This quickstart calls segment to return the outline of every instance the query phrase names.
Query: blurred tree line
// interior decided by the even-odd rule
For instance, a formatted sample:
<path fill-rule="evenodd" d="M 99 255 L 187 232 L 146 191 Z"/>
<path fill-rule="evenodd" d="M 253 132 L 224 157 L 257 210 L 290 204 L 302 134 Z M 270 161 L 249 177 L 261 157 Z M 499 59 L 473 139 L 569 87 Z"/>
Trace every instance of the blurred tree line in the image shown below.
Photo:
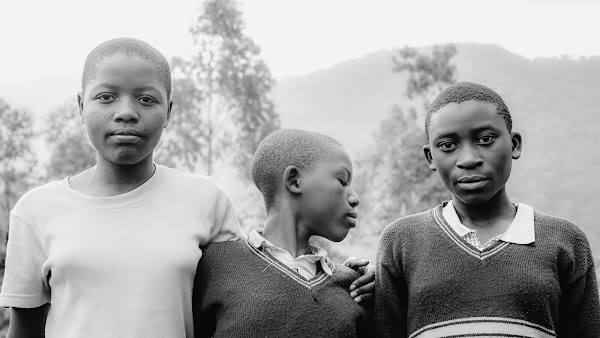
<path fill-rule="evenodd" d="M 388 117 L 380 122 L 380 126 L 373 136 L 375 143 L 373 147 L 361 153 L 355 161 L 355 176 L 353 184 L 360 199 L 359 216 L 360 226 L 352 231 L 340 247 L 325 243 L 332 255 L 338 260 L 344 260 L 350 251 L 355 255 L 362 255 L 374 260 L 379 236 L 385 227 L 395 219 L 411 214 L 427 210 L 445 200 L 449 200 L 450 196 L 436 173 L 430 171 L 424 158 L 422 147 L 426 142 L 424 127 L 425 112 L 431 101 L 446 87 L 456 82 L 456 68 L 452 61 L 457 52 L 456 46 L 452 44 L 434 46 L 430 54 L 420 53 L 415 48 L 405 47 L 399 50 L 392 57 L 393 65 L 392 72 L 406 76 L 406 91 L 401 96 L 406 107 L 402 108 L 399 104 L 392 104 Z M 360 248 L 360 253 L 355 252 L 355 248 Z"/>
<path fill-rule="evenodd" d="M 260 56 L 260 48 L 245 34 L 242 14 L 233 0 L 210 0 L 204 2 L 190 29 L 194 43 L 194 50 L 190 55 L 175 57 L 171 60 L 174 104 L 170 122 L 155 153 L 155 162 L 190 171 L 214 176 L 227 167 L 244 184 L 252 186 L 249 175 L 250 160 L 259 142 L 267 135 L 280 127 L 279 116 L 269 95 L 274 83 L 268 67 Z M 443 200 L 446 193 L 436 176 L 429 171 L 423 159 L 421 148 L 425 141 L 422 123 L 425 105 L 444 87 L 455 82 L 455 67 L 450 63 L 457 49 L 452 45 L 434 47 L 430 56 L 422 54 L 409 47 L 399 50 L 394 59 L 393 72 L 408 74 L 406 92 L 401 95 L 414 105 L 405 110 L 395 103 L 375 135 L 375 147 L 356 159 L 356 189 L 361 199 L 361 226 L 345 241 L 350 245 L 360 244 L 361 240 L 377 238 L 385 225 L 398 217 L 427 209 Z M 73 175 L 95 165 L 95 151 L 88 138 L 75 101 L 69 101 L 53 110 L 46 117 L 41 140 L 51 152 L 47 164 L 36 160 L 32 118 L 26 111 L 14 109 L 0 99 L 0 231 L 2 235 L 0 268 L 3 275 L 9 212 L 21 195 L 34 186 Z M 262 199 L 254 188 L 244 200 L 244 206 L 236 208 L 244 229 L 261 225 L 264 215 Z M 329 243 L 321 242 L 339 262 L 349 255 L 345 252 L 331 248 Z M 8 324 L 7 312 L 0 312 L 0 329 Z"/>
<path fill-rule="evenodd" d="M 447 191 L 435 173 L 430 171 L 424 158 L 422 147 L 426 142 L 424 127 L 425 114 L 430 102 L 444 88 L 456 82 L 456 67 L 450 62 L 457 52 L 455 45 L 434 46 L 431 55 L 419 54 L 414 48 L 406 47 L 399 50 L 393 58 L 393 72 L 408 74 L 405 95 L 406 101 L 412 104 L 405 110 L 395 103 L 391 108 L 389 117 L 381 122 L 378 131 L 374 134 L 375 144 L 373 149 L 357 159 L 357 170 L 359 174 L 356 178 L 357 192 L 364 202 L 362 210 L 366 215 L 361 219 L 374 222 L 373 226 L 363 226 L 378 235 L 388 223 L 400 217 L 429 209 L 447 197 Z"/>
<path fill-rule="evenodd" d="M 274 81 L 267 66 L 260 56 L 260 49 L 244 32 L 245 25 L 235 0 L 210 0 L 204 2 L 190 29 L 194 43 L 194 52 L 184 57 L 176 57 L 169 61 L 172 67 L 174 104 L 170 122 L 155 153 L 155 162 L 186 170 L 212 176 L 224 168 L 231 168 L 237 178 L 248 183 L 250 159 L 259 143 L 266 135 L 279 128 L 279 117 L 269 96 Z M 85 127 L 81 122 L 77 104 L 74 99 L 51 111 L 46 117 L 41 131 L 35 131 L 31 115 L 25 111 L 12 108 L 0 98 L 0 275 L 4 276 L 4 263 L 10 211 L 21 195 L 34 186 L 73 175 L 95 165 L 96 153 L 87 136 Z M 51 154 L 46 164 L 38 161 L 34 152 L 37 142 L 43 142 Z M 241 219 L 260 218 L 261 208 L 249 208 L 241 214 Z M 5 336 L 8 321 L 8 311 L 0 311 L 0 336 Z M 258 201 L 256 192 L 246 200 Z M 33 138 L 37 132 L 42 136 L 40 141 Z"/>

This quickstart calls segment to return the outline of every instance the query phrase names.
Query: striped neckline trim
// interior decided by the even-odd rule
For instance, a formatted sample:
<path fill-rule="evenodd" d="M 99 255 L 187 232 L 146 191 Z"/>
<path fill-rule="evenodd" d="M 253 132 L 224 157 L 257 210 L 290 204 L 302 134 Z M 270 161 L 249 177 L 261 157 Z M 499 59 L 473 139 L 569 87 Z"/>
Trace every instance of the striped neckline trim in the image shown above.
<path fill-rule="evenodd" d="M 270 267 L 274 267 L 275 268 L 296 282 L 309 289 L 313 288 L 320 284 L 330 277 L 328 274 L 322 272 L 322 271 L 317 274 L 313 279 L 307 280 L 298 273 L 294 271 L 290 268 L 273 257 L 266 253 L 261 250 L 254 247 L 246 239 L 245 243 L 251 251 L 255 254 L 260 258 L 268 263 L 268 265 L 265 270 Z M 335 269 L 335 266 L 332 266 L 332 273 Z"/>
<path fill-rule="evenodd" d="M 504 249 L 509 246 L 509 243 L 502 241 L 498 241 L 482 251 L 479 250 L 468 243 L 453 230 L 443 217 L 442 212 L 442 208 L 440 204 L 433 212 L 433 215 L 436 222 L 442 230 L 457 246 L 468 254 L 475 258 L 479 259 L 482 261 L 491 257 L 498 253 Z"/>

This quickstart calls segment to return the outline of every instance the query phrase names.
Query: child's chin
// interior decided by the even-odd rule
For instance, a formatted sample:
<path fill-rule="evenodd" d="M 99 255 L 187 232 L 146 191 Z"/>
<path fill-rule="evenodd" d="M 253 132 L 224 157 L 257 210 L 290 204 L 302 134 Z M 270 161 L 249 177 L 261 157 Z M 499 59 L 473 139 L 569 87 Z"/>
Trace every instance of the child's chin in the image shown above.
<path fill-rule="evenodd" d="M 342 234 L 338 234 L 330 236 L 327 239 L 333 242 L 340 242 L 346 238 L 348 234 L 348 231 L 346 231 L 346 232 Z"/>
<path fill-rule="evenodd" d="M 492 199 L 485 196 L 463 196 L 459 198 L 464 204 L 475 207 L 478 206 L 483 205 Z"/>

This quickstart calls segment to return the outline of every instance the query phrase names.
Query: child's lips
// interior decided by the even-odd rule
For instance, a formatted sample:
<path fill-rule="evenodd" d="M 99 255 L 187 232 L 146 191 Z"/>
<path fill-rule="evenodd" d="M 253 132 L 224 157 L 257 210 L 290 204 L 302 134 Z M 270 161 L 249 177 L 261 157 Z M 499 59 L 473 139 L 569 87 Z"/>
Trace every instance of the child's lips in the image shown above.
<path fill-rule="evenodd" d="M 352 212 L 347 214 L 347 218 L 351 226 L 351 227 L 355 227 L 356 225 L 357 212 Z"/>
<path fill-rule="evenodd" d="M 481 188 L 486 184 L 488 180 L 486 177 L 480 176 L 468 176 L 460 178 L 457 182 L 458 186 L 465 190 L 472 190 Z"/>
<path fill-rule="evenodd" d="M 458 183 L 472 183 L 482 181 L 487 179 L 486 177 L 480 176 L 467 176 L 460 178 L 458 181 Z"/>
<path fill-rule="evenodd" d="M 124 129 L 118 129 L 112 132 L 110 135 L 116 142 L 123 143 L 133 143 L 138 141 L 141 137 L 140 133 L 133 129 L 128 129 L 122 128 Z"/>
<path fill-rule="evenodd" d="M 111 135 L 115 135 L 132 136 L 140 136 L 140 134 L 137 130 L 129 128 L 121 128 L 112 132 Z"/>

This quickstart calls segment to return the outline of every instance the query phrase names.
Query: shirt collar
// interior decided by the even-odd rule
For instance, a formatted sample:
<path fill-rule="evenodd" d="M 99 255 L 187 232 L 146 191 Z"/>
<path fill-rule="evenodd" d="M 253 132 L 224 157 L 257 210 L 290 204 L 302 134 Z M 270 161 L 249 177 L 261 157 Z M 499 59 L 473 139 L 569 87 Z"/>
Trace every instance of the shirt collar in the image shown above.
<path fill-rule="evenodd" d="M 248 242 L 255 248 L 269 251 L 272 255 L 280 261 L 288 266 L 300 266 L 297 268 L 303 268 L 310 271 L 311 275 L 316 275 L 316 264 L 319 263 L 325 273 L 331 276 L 332 274 L 331 262 L 327 256 L 328 252 L 324 249 L 314 245 L 311 245 L 312 254 L 301 255 L 295 258 L 286 250 L 276 246 L 262 236 L 262 231 L 255 229 L 248 234 Z"/>
<path fill-rule="evenodd" d="M 515 217 L 507 230 L 500 239 L 506 242 L 518 244 L 530 244 L 535 242 L 534 212 L 532 207 L 523 203 L 518 203 L 514 205 L 518 208 Z M 450 226 L 459 236 L 463 237 L 474 230 L 471 229 L 462 224 L 451 201 L 450 201 L 444 206 L 442 214 L 444 218 Z"/>

